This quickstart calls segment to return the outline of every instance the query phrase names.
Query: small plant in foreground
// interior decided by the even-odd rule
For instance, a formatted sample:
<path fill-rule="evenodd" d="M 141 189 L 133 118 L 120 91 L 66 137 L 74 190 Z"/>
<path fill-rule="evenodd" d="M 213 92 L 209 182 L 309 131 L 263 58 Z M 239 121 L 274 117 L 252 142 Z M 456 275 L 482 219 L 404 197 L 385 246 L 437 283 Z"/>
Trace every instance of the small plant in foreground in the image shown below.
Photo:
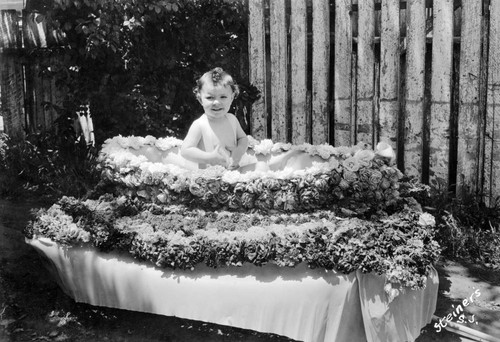
<path fill-rule="evenodd" d="M 425 208 L 436 216 L 437 230 L 436 238 L 443 249 L 442 254 L 445 257 L 483 265 L 495 269 L 500 269 L 500 208 L 498 203 L 492 206 L 487 206 L 475 197 L 470 195 L 459 198 L 452 198 L 444 194 L 431 196 Z"/>

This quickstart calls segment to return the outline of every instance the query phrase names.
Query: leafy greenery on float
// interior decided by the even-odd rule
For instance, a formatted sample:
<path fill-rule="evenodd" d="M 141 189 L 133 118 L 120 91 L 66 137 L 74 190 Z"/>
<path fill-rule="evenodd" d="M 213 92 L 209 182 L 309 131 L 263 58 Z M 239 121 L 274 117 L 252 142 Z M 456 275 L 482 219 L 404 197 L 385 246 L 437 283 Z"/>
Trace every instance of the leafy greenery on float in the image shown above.
<path fill-rule="evenodd" d="M 221 211 L 192 210 L 184 206 L 163 206 L 131 200 L 124 197 L 114 198 L 108 196 L 100 199 L 83 201 L 65 197 L 50 208 L 40 210 L 35 221 L 28 226 L 26 233 L 28 238 L 47 237 L 66 246 L 91 245 L 103 251 L 115 250 L 128 253 L 140 260 L 144 260 L 163 268 L 193 269 L 201 263 L 213 267 L 238 266 L 246 262 L 259 266 L 271 262 L 283 267 L 292 267 L 304 262 L 313 268 L 334 269 L 343 273 L 350 273 L 357 270 L 385 275 L 390 283 L 407 288 L 418 289 L 423 288 L 430 268 L 437 260 L 441 249 L 434 239 L 434 219 L 431 215 L 406 208 L 395 214 L 368 221 L 357 218 L 341 218 L 331 211 L 320 211 L 312 213 L 263 215 L 256 213 L 244 213 Z M 79 234 L 74 232 L 76 226 Z"/>

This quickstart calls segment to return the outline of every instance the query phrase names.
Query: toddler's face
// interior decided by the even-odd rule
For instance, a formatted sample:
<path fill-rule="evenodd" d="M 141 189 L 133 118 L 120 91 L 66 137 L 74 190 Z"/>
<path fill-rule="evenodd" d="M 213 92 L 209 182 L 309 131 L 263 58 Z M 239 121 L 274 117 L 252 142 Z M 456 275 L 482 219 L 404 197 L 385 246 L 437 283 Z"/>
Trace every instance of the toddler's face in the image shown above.
<path fill-rule="evenodd" d="M 230 86 L 226 86 L 220 85 L 215 86 L 207 81 L 203 86 L 199 94 L 199 100 L 206 114 L 211 118 L 219 118 L 224 116 L 230 109 L 230 107 L 234 98 L 234 94 Z"/>

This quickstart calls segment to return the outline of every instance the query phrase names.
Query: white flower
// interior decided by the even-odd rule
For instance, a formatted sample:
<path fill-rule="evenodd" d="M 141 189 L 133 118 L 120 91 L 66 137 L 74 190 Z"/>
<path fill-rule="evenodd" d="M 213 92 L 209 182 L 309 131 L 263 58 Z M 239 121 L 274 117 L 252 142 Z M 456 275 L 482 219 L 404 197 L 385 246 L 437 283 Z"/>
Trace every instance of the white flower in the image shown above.
<path fill-rule="evenodd" d="M 249 148 L 253 148 L 255 146 L 259 144 L 259 141 L 250 135 L 247 136 L 248 140 L 248 146 Z"/>
<path fill-rule="evenodd" d="M 271 147 L 271 152 L 278 152 L 287 151 L 291 149 L 292 145 L 289 143 L 283 143 L 279 142 L 279 143 L 274 144 L 272 148 Z"/>
<path fill-rule="evenodd" d="M 384 290 L 387 296 L 388 302 L 389 303 L 391 303 L 400 293 L 401 292 L 397 289 L 393 287 L 391 283 L 387 283 L 384 287 Z"/>
<path fill-rule="evenodd" d="M 336 157 L 330 157 L 330 160 L 329 158 L 328 162 L 330 169 L 334 170 L 338 170 L 340 166 L 340 164 Z"/>
<path fill-rule="evenodd" d="M 228 170 L 223 174 L 222 179 L 225 182 L 230 184 L 234 184 L 238 182 L 242 181 L 243 176 L 239 171 L 235 170 Z"/>
<path fill-rule="evenodd" d="M 393 150 L 392 146 L 385 142 L 379 142 L 376 147 L 375 152 L 376 155 L 389 159 L 391 163 L 395 161 L 396 157 L 395 151 Z"/>
<path fill-rule="evenodd" d="M 375 153 L 371 150 L 366 150 L 360 149 L 354 154 L 354 158 L 357 158 L 361 165 L 364 166 L 368 166 L 375 156 Z"/>
<path fill-rule="evenodd" d="M 271 139 L 263 139 L 259 144 L 254 146 L 254 148 L 253 148 L 256 154 L 264 154 L 262 155 L 270 154 L 274 144 Z"/>
<path fill-rule="evenodd" d="M 317 145 L 316 148 L 315 154 L 319 155 L 322 158 L 326 160 L 329 159 L 332 154 L 333 154 L 334 150 L 333 146 L 332 146 L 328 144 L 320 144 L 322 145 Z"/>
<path fill-rule="evenodd" d="M 434 216 L 428 213 L 422 213 L 421 215 L 420 213 L 419 221 L 418 223 L 422 226 L 431 226 L 431 227 L 435 226 L 435 220 Z"/>
<path fill-rule="evenodd" d="M 167 151 L 175 147 L 178 147 L 182 145 L 182 140 L 178 139 L 174 137 L 166 137 L 164 138 L 160 138 L 156 140 L 155 145 L 159 150 L 163 151 Z"/>
<path fill-rule="evenodd" d="M 154 136 L 148 135 L 144 138 L 144 144 L 147 145 L 155 145 L 156 139 Z"/>

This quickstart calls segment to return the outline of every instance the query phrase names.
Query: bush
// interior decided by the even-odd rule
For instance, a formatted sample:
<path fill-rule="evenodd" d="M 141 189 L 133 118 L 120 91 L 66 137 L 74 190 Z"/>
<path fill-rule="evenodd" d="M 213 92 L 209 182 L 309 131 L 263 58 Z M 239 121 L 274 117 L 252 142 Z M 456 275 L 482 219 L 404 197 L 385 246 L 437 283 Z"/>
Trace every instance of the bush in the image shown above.
<path fill-rule="evenodd" d="M 424 208 L 435 214 L 438 231 L 436 238 L 443 249 L 442 256 L 452 259 L 479 264 L 496 269 L 500 268 L 500 208 L 496 205 L 492 207 L 487 206 L 471 194 L 462 198 L 450 198 L 442 194 L 435 194 L 428 199 L 428 203 Z"/>
<path fill-rule="evenodd" d="M 110 136 L 123 135 L 183 137 L 192 120 L 201 114 L 201 109 L 192 92 L 196 79 L 203 73 L 216 66 L 220 66 L 233 75 L 242 88 L 242 94 L 235 100 L 233 110 L 244 128 L 248 128 L 248 106 L 257 98 L 259 91 L 248 83 L 248 51 L 247 17 L 245 1 L 207 0 L 151 0 L 91 1 L 70 0 L 54 4 L 54 8 L 45 13 L 48 22 L 65 33 L 67 45 L 51 50 L 52 57 L 46 67 L 66 94 L 64 110 L 74 113 L 80 105 L 90 103 L 97 142 L 101 143 Z"/>
<path fill-rule="evenodd" d="M 97 154 L 95 148 L 86 145 L 84 141 L 77 139 L 77 135 L 71 126 L 70 120 L 62 118 L 58 120 L 53 129 L 47 132 L 28 135 L 25 139 L 12 139 L 5 135 L 0 140 L 0 194 L 4 196 L 18 196 L 22 194 L 40 195 L 45 198 L 52 199 L 68 194 L 79 197 L 83 196 L 95 187 L 99 179 L 99 175 L 96 169 L 96 158 Z"/>

